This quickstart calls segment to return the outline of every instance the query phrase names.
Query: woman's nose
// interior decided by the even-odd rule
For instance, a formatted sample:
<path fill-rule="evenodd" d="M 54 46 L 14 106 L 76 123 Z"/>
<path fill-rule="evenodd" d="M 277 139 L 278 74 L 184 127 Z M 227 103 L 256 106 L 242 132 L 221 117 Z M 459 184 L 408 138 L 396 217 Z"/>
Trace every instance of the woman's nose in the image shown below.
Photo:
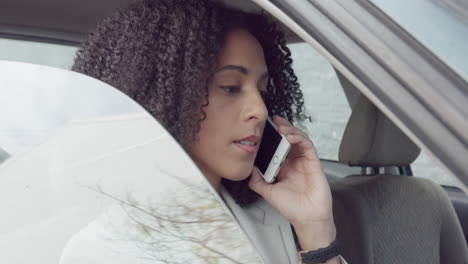
<path fill-rule="evenodd" d="M 265 121 L 267 118 L 268 114 L 268 110 L 266 106 L 259 90 L 255 89 L 255 91 L 253 91 L 248 95 L 248 99 L 246 103 L 246 119 L 248 120 L 255 119 L 259 121 Z"/>

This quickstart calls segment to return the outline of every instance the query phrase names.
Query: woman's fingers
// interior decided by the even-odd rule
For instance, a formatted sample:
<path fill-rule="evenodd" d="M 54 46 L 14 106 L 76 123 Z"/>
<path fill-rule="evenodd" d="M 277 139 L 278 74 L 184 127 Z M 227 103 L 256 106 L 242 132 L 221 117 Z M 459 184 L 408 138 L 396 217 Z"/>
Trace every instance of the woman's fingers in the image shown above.
<path fill-rule="evenodd" d="M 249 185 L 250 189 L 251 189 L 260 195 L 268 201 L 271 191 L 272 184 L 269 183 L 265 181 L 256 167 L 254 167 L 249 181 Z"/>
<path fill-rule="evenodd" d="M 275 124 L 287 125 L 291 125 L 292 127 L 292 124 L 286 119 L 280 116 L 276 115 L 273 116 L 273 122 L 274 120 Z"/>
<path fill-rule="evenodd" d="M 279 116 L 274 116 L 273 119 L 280 133 L 281 133 L 284 135 L 292 133 L 297 134 L 301 134 L 306 137 L 308 137 L 306 133 L 305 133 L 301 130 L 295 127 L 287 120 L 286 119 Z"/>
<path fill-rule="evenodd" d="M 291 158 L 295 158 L 303 156 L 310 160 L 314 160 L 317 159 L 317 155 L 314 147 L 312 142 L 306 137 L 302 135 L 298 134 L 287 134 L 286 137 L 288 141 L 292 146 L 291 145 L 290 155 L 289 155 Z"/>
<path fill-rule="evenodd" d="M 292 146 L 289 156 L 291 158 L 295 158 L 299 157 L 304 156 L 308 159 L 317 159 L 317 154 L 315 148 L 313 144 L 308 137 L 306 133 L 295 127 L 287 120 L 279 116 L 274 116 L 273 118 L 276 125 L 280 133 L 286 136 L 287 140 Z"/>
<path fill-rule="evenodd" d="M 299 134 L 307 138 L 308 138 L 308 135 L 299 129 L 293 126 L 287 125 L 279 125 L 281 126 L 277 126 L 279 132 L 284 135 L 291 134 Z"/>

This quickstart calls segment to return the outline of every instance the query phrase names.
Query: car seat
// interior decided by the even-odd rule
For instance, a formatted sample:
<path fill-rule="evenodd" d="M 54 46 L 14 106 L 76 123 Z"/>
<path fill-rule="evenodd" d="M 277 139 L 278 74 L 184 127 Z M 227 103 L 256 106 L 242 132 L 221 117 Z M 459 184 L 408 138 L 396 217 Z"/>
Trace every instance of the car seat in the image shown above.
<path fill-rule="evenodd" d="M 350 165 L 363 167 L 361 174 L 348 176 L 340 180 L 330 183 L 333 197 L 333 210 L 338 237 L 342 243 L 342 255 L 350 264 L 359 263 L 366 264 L 425 263 L 468 263 L 468 250 L 461 226 L 451 203 L 443 188 L 429 180 L 411 176 L 410 164 L 416 159 L 420 152 L 419 148 L 371 103 L 368 99 L 363 96 L 346 80 L 340 75 L 341 82 L 352 108 L 352 113 L 344 133 L 339 152 L 339 161 Z"/>

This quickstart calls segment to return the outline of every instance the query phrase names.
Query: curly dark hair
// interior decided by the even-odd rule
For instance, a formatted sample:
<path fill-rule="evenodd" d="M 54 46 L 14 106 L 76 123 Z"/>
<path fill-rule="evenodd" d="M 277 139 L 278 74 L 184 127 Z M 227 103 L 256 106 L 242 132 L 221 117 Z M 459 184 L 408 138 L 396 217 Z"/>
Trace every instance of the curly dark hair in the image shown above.
<path fill-rule="evenodd" d="M 216 64 L 216 59 L 228 32 L 235 28 L 241 28 L 251 33 L 262 46 L 270 78 L 267 88 L 269 96 L 264 99 L 270 115 L 280 115 L 293 122 L 301 121 L 307 118 L 303 111 L 304 99 L 292 67 L 291 53 L 285 42 L 284 35 L 266 14 L 252 14 L 230 9 L 208 0 L 142 0 L 131 3 L 127 9 L 118 11 L 102 21 L 77 52 L 72 70 L 83 73 L 103 81 L 119 89 L 140 104 L 151 114 L 173 135 L 189 154 L 191 146 L 194 141 L 205 117 L 204 107 L 208 106 L 208 82 Z M 259 196 L 248 187 L 248 179 L 238 182 L 223 179 L 222 183 L 241 206 L 254 202 Z"/>

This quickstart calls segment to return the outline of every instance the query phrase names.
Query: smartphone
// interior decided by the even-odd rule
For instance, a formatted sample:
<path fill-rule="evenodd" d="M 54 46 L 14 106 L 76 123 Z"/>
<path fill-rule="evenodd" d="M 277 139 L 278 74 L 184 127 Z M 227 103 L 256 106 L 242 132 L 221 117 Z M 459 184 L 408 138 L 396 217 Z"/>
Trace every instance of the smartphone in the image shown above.
<path fill-rule="evenodd" d="M 269 116 L 265 125 L 263 134 L 257 155 L 255 160 L 255 164 L 260 171 L 263 177 L 267 182 L 271 183 L 275 180 L 280 168 L 282 163 L 287 156 L 291 146 L 286 137 L 278 132 L 276 126 L 273 122 Z"/>

